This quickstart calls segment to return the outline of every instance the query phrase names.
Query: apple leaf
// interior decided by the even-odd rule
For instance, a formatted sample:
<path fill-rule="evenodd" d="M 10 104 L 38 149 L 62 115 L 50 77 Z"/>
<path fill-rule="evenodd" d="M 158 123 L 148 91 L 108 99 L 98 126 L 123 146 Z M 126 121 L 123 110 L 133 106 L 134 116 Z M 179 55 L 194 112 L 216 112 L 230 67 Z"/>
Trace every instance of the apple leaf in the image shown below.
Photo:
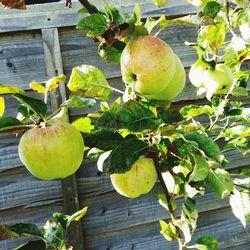
<path fill-rule="evenodd" d="M 98 159 L 97 162 L 97 168 L 99 172 L 104 172 L 104 164 L 106 160 L 107 160 L 110 155 L 112 151 L 110 150 L 111 151 L 107 151 L 101 154 Z"/>
<path fill-rule="evenodd" d="M 205 180 L 207 177 L 209 173 L 209 166 L 205 158 L 200 155 L 193 153 L 192 156 L 193 154 L 195 164 L 194 165 L 192 174 L 189 177 L 189 181 L 196 181 L 194 182 Z"/>
<path fill-rule="evenodd" d="M 145 155 L 149 152 L 149 145 L 146 143 L 140 140 L 135 137 L 128 137 L 130 138 L 125 140 L 121 143 L 113 150 L 111 154 L 107 172 L 108 174 L 119 173 L 124 173 L 130 170 L 133 164 L 137 161 L 140 156 Z"/>
<path fill-rule="evenodd" d="M 249 126 L 239 125 L 237 126 L 225 129 L 220 135 L 221 137 L 225 137 L 227 139 L 233 138 L 237 138 L 240 139 L 238 138 L 250 137 L 250 128 Z"/>
<path fill-rule="evenodd" d="M 12 250 L 35 250 L 33 249 L 38 250 L 46 250 L 46 245 L 45 241 L 41 240 L 37 240 L 35 241 L 30 241 L 15 248 Z"/>
<path fill-rule="evenodd" d="M 118 26 L 124 23 L 124 20 L 119 11 L 116 7 L 108 5 L 107 3 L 105 7 L 105 8 L 107 15 L 109 18 L 110 22 L 116 26 Z"/>
<path fill-rule="evenodd" d="M 216 160 L 218 160 L 218 159 L 220 155 L 220 149 L 218 145 L 211 139 L 206 136 L 206 135 L 198 133 L 199 132 L 191 131 L 193 132 L 185 133 L 184 136 L 187 140 L 194 141 L 198 144 L 199 147 L 207 156 Z"/>
<path fill-rule="evenodd" d="M 73 96 L 78 96 L 80 93 L 80 96 L 90 97 L 94 97 L 105 101 L 108 101 L 110 97 L 111 89 L 102 71 L 95 67 L 90 65 L 80 65 L 82 66 L 74 67 L 72 70 L 71 76 L 67 86 L 74 93 Z"/>
<path fill-rule="evenodd" d="M 89 207 L 84 207 L 84 208 L 78 211 L 70 216 L 69 217 L 67 221 L 67 223 L 66 227 L 68 228 L 71 223 L 71 222 L 76 221 L 78 221 L 86 215 L 88 208 Z"/>
<path fill-rule="evenodd" d="M 203 10 L 205 14 L 212 18 L 215 18 L 216 16 L 219 12 L 222 6 L 220 4 L 215 1 L 210 1 L 212 2 L 208 2 L 204 8 L 204 10 Z"/>
<path fill-rule="evenodd" d="M 238 86 L 240 87 L 235 87 L 232 92 L 232 96 L 248 96 L 248 90 L 246 88 L 242 87 Z"/>
<path fill-rule="evenodd" d="M 118 121 L 121 125 L 121 127 L 129 130 L 135 132 L 139 132 L 145 130 L 151 129 L 153 130 L 157 128 L 159 124 L 159 123 L 153 112 L 143 106 L 137 102 L 133 101 L 134 100 L 130 100 L 124 104 L 119 110 L 116 115 L 117 122 Z"/>
<path fill-rule="evenodd" d="M 45 116 L 47 112 L 47 105 L 42 101 L 38 99 L 33 98 L 19 94 L 14 94 L 13 97 L 19 101 L 21 103 L 31 110 L 35 113 L 42 118 L 45 117 Z"/>
<path fill-rule="evenodd" d="M 0 96 L 0 117 L 4 114 L 5 108 L 5 103 L 4 98 Z"/>
<path fill-rule="evenodd" d="M 164 237 L 166 240 L 171 241 L 172 241 L 178 238 L 178 234 L 176 228 L 173 224 L 169 223 L 164 222 L 166 221 L 161 220 L 159 221 L 161 229 L 161 233 Z"/>
<path fill-rule="evenodd" d="M 185 242 L 186 243 L 190 242 L 191 238 L 191 234 L 189 226 L 187 222 L 187 221 L 179 219 L 174 221 L 174 225 L 178 227 L 182 232 L 184 236 Z"/>
<path fill-rule="evenodd" d="M 150 34 L 154 28 L 155 27 L 159 24 L 161 28 L 161 24 L 165 22 L 166 22 L 166 18 L 163 14 L 163 16 L 159 17 L 161 18 L 155 19 L 151 17 L 148 17 L 146 20 L 146 22 L 144 26 L 148 32 Z"/>
<path fill-rule="evenodd" d="M 217 169 L 213 170 L 211 168 L 208 177 L 208 182 L 217 196 L 221 198 L 223 198 L 231 193 L 234 189 L 234 184 L 230 177 L 229 173 L 226 170 L 222 169 Z"/>
<path fill-rule="evenodd" d="M 114 41 L 111 45 L 101 44 L 98 47 L 98 52 L 101 57 L 102 58 L 107 61 L 111 62 L 112 63 L 116 63 L 116 64 L 120 63 L 120 58 L 123 50 L 126 45 L 127 44 L 121 41 Z"/>
<path fill-rule="evenodd" d="M 106 151 L 112 150 L 114 149 L 121 144 L 124 140 L 124 139 L 118 132 L 114 132 L 110 130 L 104 129 L 99 129 L 101 130 L 97 130 L 93 131 L 85 137 L 84 138 L 85 146 L 91 147 L 89 148 L 95 147 L 101 150 Z"/>
<path fill-rule="evenodd" d="M 87 154 L 87 158 L 90 159 L 98 159 L 104 152 L 104 151 L 95 147 L 94 147 L 90 149 Z"/>
<path fill-rule="evenodd" d="M 83 118 L 79 118 L 72 122 L 71 124 L 80 131 L 84 133 L 90 133 L 94 128 L 93 124 L 92 126 L 91 123 L 91 119 L 87 117 L 81 117 Z"/>
<path fill-rule="evenodd" d="M 43 228 L 44 230 L 44 237 L 48 243 L 49 249 L 53 247 L 53 248 L 57 247 L 56 248 L 61 246 L 63 241 L 64 241 L 65 235 L 65 230 L 62 225 L 62 224 L 57 222 L 57 221 L 52 220 L 48 220 Z"/>
<path fill-rule="evenodd" d="M 183 118 L 180 112 L 177 111 L 169 108 L 165 108 L 161 110 L 159 110 L 158 116 L 161 118 L 163 122 L 168 124 L 171 123 L 175 123 L 181 121 Z"/>
<path fill-rule="evenodd" d="M 155 5 L 159 8 L 163 6 L 167 3 L 167 0 L 152 0 Z"/>
<path fill-rule="evenodd" d="M 67 100 L 64 101 L 61 105 L 62 107 L 71 108 L 89 108 L 93 107 L 96 103 L 96 100 L 92 98 L 88 98 L 78 95 L 76 96 L 72 96 Z"/>
<path fill-rule="evenodd" d="M 238 138 L 234 139 L 228 142 L 223 149 L 223 151 L 231 150 L 236 149 L 240 151 L 243 155 L 247 153 L 250 153 L 250 140 L 249 142 L 248 138 Z"/>
<path fill-rule="evenodd" d="M 33 111 L 28 108 L 28 107 L 23 104 L 21 104 L 17 107 L 19 108 L 17 109 L 20 114 L 25 118 L 27 118 L 31 117 L 34 113 Z"/>
<path fill-rule="evenodd" d="M 88 31 L 87 35 L 90 36 L 99 36 L 103 34 L 104 32 L 108 27 L 108 22 L 106 18 L 103 14 L 98 13 L 94 13 L 92 14 L 87 16 L 81 19 L 77 24 L 76 28 L 79 29 L 87 30 Z"/>
<path fill-rule="evenodd" d="M 5 84 L 0 84 L 0 95 L 5 94 L 20 94 L 25 95 L 25 91 L 20 88 L 19 87 Z"/>
<path fill-rule="evenodd" d="M 203 114 L 212 115 L 213 113 L 213 108 L 207 105 L 202 106 L 196 105 L 190 104 L 192 105 L 185 106 L 182 108 L 181 108 L 180 112 L 183 116 L 185 118 L 190 118 L 198 116 Z"/>
<path fill-rule="evenodd" d="M 25 127 L 29 125 L 24 124 L 17 119 L 12 117 L 3 117 L 1 118 L 0 119 L 0 132 L 7 132 L 9 130 L 21 127 Z"/>
<path fill-rule="evenodd" d="M 199 238 L 198 238 L 196 242 L 198 245 L 197 244 L 197 249 L 204 250 L 219 250 L 218 246 L 218 242 L 216 238 L 215 237 L 207 236 L 203 236 Z"/>

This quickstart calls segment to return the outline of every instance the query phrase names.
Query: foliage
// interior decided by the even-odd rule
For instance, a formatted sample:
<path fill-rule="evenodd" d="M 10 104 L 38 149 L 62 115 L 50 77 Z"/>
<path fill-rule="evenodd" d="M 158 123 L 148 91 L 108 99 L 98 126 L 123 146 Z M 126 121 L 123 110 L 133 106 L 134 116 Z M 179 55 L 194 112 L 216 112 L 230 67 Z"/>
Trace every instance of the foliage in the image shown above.
<path fill-rule="evenodd" d="M 44 226 L 40 227 L 34 224 L 25 223 L 21 223 L 10 225 L 0 225 L 0 240 L 3 240 L 20 237 L 31 237 L 32 239 L 26 243 L 23 244 L 15 248 L 15 250 L 19 249 L 25 250 L 34 249 L 38 250 L 53 249 L 72 249 L 70 245 L 66 241 L 66 237 L 67 231 L 70 225 L 74 221 L 79 221 L 87 212 L 87 207 L 82 209 L 71 215 L 65 215 L 58 212 L 53 214 L 54 219 L 46 222 Z"/>
<path fill-rule="evenodd" d="M 85 139 L 86 153 L 89 158 L 98 160 L 98 169 L 109 174 L 127 172 L 142 155 L 154 159 L 163 191 L 157 195 L 162 206 L 171 213 L 171 222 L 160 220 L 161 234 L 168 240 L 179 240 L 179 249 L 186 247 L 201 249 L 218 249 L 218 243 L 215 238 L 206 236 L 199 238 L 195 245 L 189 245 L 197 225 L 198 214 L 195 199 L 204 194 L 205 190 L 210 186 L 218 198 L 229 198 L 233 213 L 245 226 L 250 217 L 249 208 L 249 190 L 250 184 L 249 171 L 243 168 L 237 174 L 227 168 L 228 164 L 224 152 L 237 149 L 243 156 L 250 152 L 249 141 L 249 133 L 250 109 L 246 107 L 247 87 L 250 71 L 244 69 L 244 64 L 250 59 L 249 44 L 245 36 L 235 31 L 244 23 L 250 23 L 249 6 L 244 7 L 226 2 L 200 0 L 202 8 L 197 13 L 168 20 L 164 15 L 158 18 L 149 17 L 143 22 L 139 5 L 135 5 L 132 15 L 120 13 L 118 9 L 105 3 L 104 10 L 99 10 L 93 6 L 93 13 L 87 14 L 86 9 L 79 11 L 85 16 L 77 23 L 77 28 L 85 30 L 88 36 L 99 42 L 98 51 L 101 57 L 112 62 L 118 63 L 125 44 L 135 36 L 153 33 L 156 37 L 162 30 L 174 24 L 199 26 L 197 41 L 187 41 L 186 45 L 196 50 L 198 58 L 194 65 L 214 73 L 219 63 L 225 63 L 233 75 L 233 83 L 226 92 L 210 91 L 208 86 L 200 85 L 197 89 L 197 95 L 207 99 L 205 105 L 197 103 L 185 105 L 179 109 L 169 103 L 147 99 L 135 93 L 128 85 L 123 93 L 123 99 L 119 98 L 111 103 L 110 98 L 113 91 L 122 92 L 110 86 L 101 70 L 91 65 L 83 65 L 73 68 L 71 76 L 67 85 L 70 91 L 69 97 L 54 114 L 48 114 L 47 105 L 47 93 L 57 88 L 59 82 L 65 82 L 64 76 L 53 78 L 44 83 L 31 83 L 31 88 L 45 95 L 45 101 L 29 97 L 23 90 L 11 85 L 0 85 L 0 94 L 10 94 L 20 102 L 18 118 L 4 117 L 0 118 L 0 132 L 23 131 L 33 122 L 33 126 L 41 126 L 41 121 L 49 124 L 62 108 L 89 108 L 99 105 L 100 109 L 92 114 L 90 110 L 87 116 L 81 117 L 71 123 L 83 133 Z M 49 222 L 47 226 L 60 240 L 65 230 L 64 216 L 56 216 L 56 222 Z M 2 227 L 10 236 L 30 233 L 30 228 L 20 232 L 7 227 Z M 47 230 L 46 234 L 37 230 L 42 234 L 37 237 L 49 239 L 50 244 L 60 244 Z M 0 115 L 4 115 L 4 97 L 0 97 Z M 182 203 L 177 209 L 175 199 L 182 197 Z M 152 1 L 160 8 L 166 1 Z"/>

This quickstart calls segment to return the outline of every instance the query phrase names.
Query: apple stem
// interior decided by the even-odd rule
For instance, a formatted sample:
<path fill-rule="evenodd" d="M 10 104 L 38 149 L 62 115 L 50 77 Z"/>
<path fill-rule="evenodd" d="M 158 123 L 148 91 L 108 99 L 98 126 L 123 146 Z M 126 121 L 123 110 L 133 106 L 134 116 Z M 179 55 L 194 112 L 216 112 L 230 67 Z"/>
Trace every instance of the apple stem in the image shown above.
<path fill-rule="evenodd" d="M 171 197 L 166 185 L 162 176 L 158 159 L 154 159 L 155 168 L 157 172 L 158 178 L 163 189 L 164 193 L 165 193 L 168 206 L 168 208 L 170 215 L 172 221 L 175 221 L 177 218 L 172 205 L 171 201 Z M 184 248 L 184 240 L 179 228 L 176 225 L 176 229 L 179 237 L 178 241 L 179 245 L 179 250 L 183 250 Z"/>

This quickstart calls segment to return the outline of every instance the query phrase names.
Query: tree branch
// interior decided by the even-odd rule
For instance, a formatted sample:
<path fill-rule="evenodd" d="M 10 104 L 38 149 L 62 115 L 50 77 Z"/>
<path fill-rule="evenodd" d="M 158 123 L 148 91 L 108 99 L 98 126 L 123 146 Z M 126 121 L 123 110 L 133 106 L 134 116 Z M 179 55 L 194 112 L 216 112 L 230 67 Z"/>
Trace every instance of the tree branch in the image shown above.
<path fill-rule="evenodd" d="M 88 0 L 79 0 L 79 1 L 86 9 L 90 14 L 97 13 L 98 12 L 96 8 L 90 4 Z"/>

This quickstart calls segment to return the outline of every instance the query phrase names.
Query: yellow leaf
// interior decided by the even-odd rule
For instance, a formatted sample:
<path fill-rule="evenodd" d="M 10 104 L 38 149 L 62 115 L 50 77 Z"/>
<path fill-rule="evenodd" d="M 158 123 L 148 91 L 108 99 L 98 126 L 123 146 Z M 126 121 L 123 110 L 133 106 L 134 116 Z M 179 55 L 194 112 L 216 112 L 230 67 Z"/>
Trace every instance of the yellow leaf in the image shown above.
<path fill-rule="evenodd" d="M 46 91 L 48 92 L 53 90 L 57 88 L 58 87 L 58 83 L 62 82 L 66 82 L 66 76 L 62 74 L 62 75 L 54 77 L 50 79 L 46 82 Z"/>
<path fill-rule="evenodd" d="M 20 88 L 16 86 L 5 84 L 0 84 L 0 94 L 13 94 L 17 93 L 20 94 L 25 95 L 24 89 L 23 91 L 21 88 Z"/>
<path fill-rule="evenodd" d="M 39 92 L 37 93 L 41 93 L 44 94 L 46 90 L 44 86 L 43 86 L 37 82 L 34 81 L 30 83 L 30 88 L 33 89 L 33 90 Z"/>
<path fill-rule="evenodd" d="M 4 98 L 2 97 L 0 97 L 0 117 L 4 114 L 5 106 Z"/>
<path fill-rule="evenodd" d="M 84 133 L 90 133 L 94 128 L 93 124 L 92 126 L 91 123 L 91 119 L 87 117 L 83 118 L 80 118 L 75 120 L 72 124 L 72 125 L 80 131 Z"/>

